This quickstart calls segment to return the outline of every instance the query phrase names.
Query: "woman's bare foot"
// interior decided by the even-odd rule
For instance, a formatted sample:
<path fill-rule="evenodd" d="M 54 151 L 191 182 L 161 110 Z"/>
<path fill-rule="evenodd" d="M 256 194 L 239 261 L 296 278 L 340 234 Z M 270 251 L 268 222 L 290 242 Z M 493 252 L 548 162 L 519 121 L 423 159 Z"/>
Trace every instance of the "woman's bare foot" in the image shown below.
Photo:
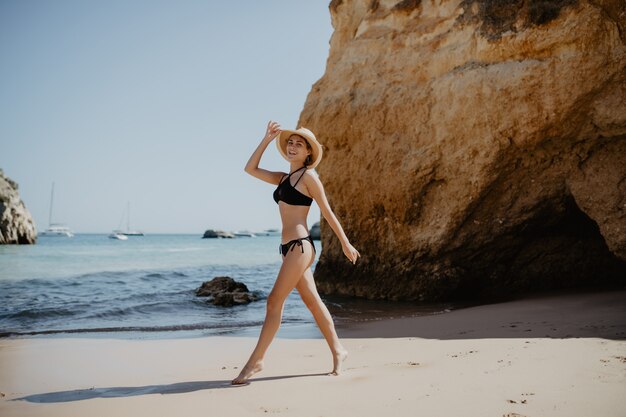
<path fill-rule="evenodd" d="M 237 385 L 246 384 L 249 378 L 263 369 L 263 362 L 260 360 L 255 363 L 251 364 L 250 363 L 246 364 L 238 376 L 230 382 L 233 385 Z"/>
<path fill-rule="evenodd" d="M 336 352 L 333 356 L 333 369 L 328 375 L 338 376 L 341 372 L 342 370 L 341 368 L 343 363 L 346 359 L 348 355 L 348 351 L 342 348 L 342 349 Z"/>

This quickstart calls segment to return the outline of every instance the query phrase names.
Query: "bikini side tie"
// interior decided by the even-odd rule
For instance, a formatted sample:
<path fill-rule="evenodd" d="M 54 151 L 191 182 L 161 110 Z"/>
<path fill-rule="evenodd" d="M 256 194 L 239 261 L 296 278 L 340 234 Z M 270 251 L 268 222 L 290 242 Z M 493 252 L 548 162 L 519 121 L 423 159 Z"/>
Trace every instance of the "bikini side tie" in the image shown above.
<path fill-rule="evenodd" d="M 301 248 L 302 253 L 304 253 L 303 245 L 302 243 L 302 239 L 298 239 L 293 241 L 292 241 L 290 245 L 290 251 L 294 251 L 293 250 L 295 246 L 295 245 L 299 245 Z"/>

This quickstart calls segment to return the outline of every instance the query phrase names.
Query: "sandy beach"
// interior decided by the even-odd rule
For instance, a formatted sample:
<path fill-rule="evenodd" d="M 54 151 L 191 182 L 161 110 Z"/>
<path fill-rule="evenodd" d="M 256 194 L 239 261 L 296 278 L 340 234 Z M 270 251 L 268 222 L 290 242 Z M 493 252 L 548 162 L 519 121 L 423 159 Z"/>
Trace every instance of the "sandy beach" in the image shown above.
<path fill-rule="evenodd" d="M 97 338 L 25 338 L 0 340 L 0 416 L 136 416 L 140 415 L 235 416 L 278 414 L 292 416 L 379 416 L 383 414 L 405 416 L 626 416 L 626 291 L 553 295 L 463 309 L 433 316 L 384 320 L 338 329 L 350 354 L 340 377 L 325 376 L 332 363 L 324 339 L 275 339 L 266 358 L 266 369 L 246 386 L 230 387 L 230 379 L 235 377 L 257 340 L 250 337 L 211 337 L 190 339 L 128 340 Z"/>

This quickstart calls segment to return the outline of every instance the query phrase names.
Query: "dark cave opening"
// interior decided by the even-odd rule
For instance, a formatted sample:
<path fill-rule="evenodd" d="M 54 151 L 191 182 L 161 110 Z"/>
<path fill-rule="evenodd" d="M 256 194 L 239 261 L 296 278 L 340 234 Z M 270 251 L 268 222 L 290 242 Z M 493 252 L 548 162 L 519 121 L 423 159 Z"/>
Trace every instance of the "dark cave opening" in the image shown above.
<path fill-rule="evenodd" d="M 533 220 L 463 257 L 455 259 L 454 263 L 466 271 L 466 276 L 458 280 L 456 288 L 451 289 L 450 298 L 455 299 L 506 297 L 514 295 L 564 289 L 596 289 L 623 288 L 626 283 L 626 262 L 618 258 L 609 250 L 597 224 L 579 208 L 571 195 L 566 195 L 558 205 L 546 205 Z"/>

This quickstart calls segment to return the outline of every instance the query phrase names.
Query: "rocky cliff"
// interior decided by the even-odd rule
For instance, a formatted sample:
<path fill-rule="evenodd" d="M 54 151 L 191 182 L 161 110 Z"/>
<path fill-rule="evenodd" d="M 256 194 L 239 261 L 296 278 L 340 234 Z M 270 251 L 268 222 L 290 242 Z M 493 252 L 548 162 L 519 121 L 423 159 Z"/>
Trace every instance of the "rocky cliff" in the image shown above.
<path fill-rule="evenodd" d="M 22 202 L 18 193 L 18 185 L 8 177 L 5 177 L 3 172 L 0 168 L 0 244 L 31 244 L 36 242 L 37 233 L 30 213 Z"/>
<path fill-rule="evenodd" d="M 325 75 L 311 88 L 298 124 L 313 129 L 326 151 L 318 169 L 331 205 L 362 258 L 354 267 L 344 256 L 339 243 L 325 220 L 321 223 L 323 250 L 314 275 L 321 291 L 377 298 L 427 300 L 463 298 L 540 289 L 587 285 L 623 284 L 626 278 L 626 8 L 624 0 L 421 0 L 333 0 L 329 6 L 334 29 Z"/>

